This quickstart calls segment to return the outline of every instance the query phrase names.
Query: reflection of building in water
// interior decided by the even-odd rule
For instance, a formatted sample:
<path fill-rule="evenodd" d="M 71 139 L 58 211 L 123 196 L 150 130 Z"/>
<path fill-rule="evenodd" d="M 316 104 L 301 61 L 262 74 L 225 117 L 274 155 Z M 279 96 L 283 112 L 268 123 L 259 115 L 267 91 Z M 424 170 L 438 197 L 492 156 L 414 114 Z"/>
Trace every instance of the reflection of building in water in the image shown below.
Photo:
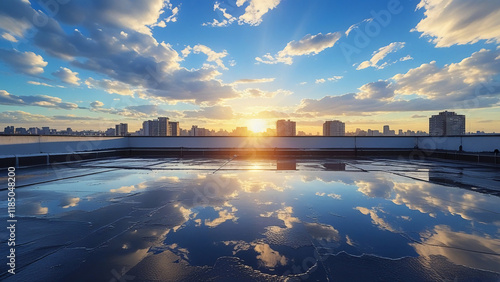
<path fill-rule="evenodd" d="M 277 162 L 277 170 L 296 170 L 296 160 L 294 159 L 278 159 Z"/>
<path fill-rule="evenodd" d="M 322 164 L 325 169 L 325 170 L 334 171 L 345 171 L 345 163 L 340 163 L 340 162 L 338 163 L 326 163 Z"/>

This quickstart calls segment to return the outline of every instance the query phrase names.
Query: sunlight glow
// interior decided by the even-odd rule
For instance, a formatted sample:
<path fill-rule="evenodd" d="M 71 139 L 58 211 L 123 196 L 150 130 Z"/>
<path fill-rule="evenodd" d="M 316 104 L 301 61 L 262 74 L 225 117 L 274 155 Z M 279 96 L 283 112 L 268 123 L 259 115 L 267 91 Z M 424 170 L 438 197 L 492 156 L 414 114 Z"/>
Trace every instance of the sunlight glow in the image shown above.
<path fill-rule="evenodd" d="M 253 131 L 251 132 L 258 133 L 265 132 L 268 126 L 266 121 L 262 119 L 252 119 L 247 122 L 247 124 L 248 130 Z"/>

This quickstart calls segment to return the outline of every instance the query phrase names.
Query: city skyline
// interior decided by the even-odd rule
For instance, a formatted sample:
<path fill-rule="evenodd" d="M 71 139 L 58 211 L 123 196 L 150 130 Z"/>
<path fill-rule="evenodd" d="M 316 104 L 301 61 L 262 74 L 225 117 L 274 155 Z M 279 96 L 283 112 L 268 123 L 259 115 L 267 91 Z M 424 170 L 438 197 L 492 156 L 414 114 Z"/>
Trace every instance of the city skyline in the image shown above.
<path fill-rule="evenodd" d="M 256 133 L 274 127 L 277 120 L 291 120 L 297 123 L 296 131 L 308 134 L 322 133 L 324 121 L 340 120 L 345 124 L 345 132 L 354 132 L 357 128 L 381 130 L 387 124 L 396 129 L 429 132 L 428 118 L 439 112 L 450 111 L 466 116 L 466 132 L 498 132 L 500 128 L 499 80 L 500 68 L 500 19 L 496 16 L 500 11 L 500 2 L 486 2 L 480 5 L 460 0 L 436 1 L 339 1 L 313 0 L 306 3 L 288 0 L 247 0 L 188 2 L 178 1 L 122 2 L 102 1 L 73 1 L 44 6 L 44 2 L 12 1 L 0 2 L 0 126 L 30 127 L 42 124 L 57 128 L 105 130 L 125 122 L 130 132 L 138 131 L 145 121 L 165 116 L 180 123 L 183 130 L 194 124 L 201 128 L 230 130 L 243 126 Z"/>
<path fill-rule="evenodd" d="M 277 120 L 275 128 L 270 128 L 260 129 L 261 124 L 254 124 L 255 128 L 250 128 L 241 126 L 231 130 L 220 129 L 217 131 L 213 129 L 208 129 L 195 125 L 188 126 L 184 128 L 180 127 L 180 122 L 176 121 L 170 121 L 168 117 L 161 117 L 151 120 L 143 121 L 142 128 L 134 132 L 128 130 L 128 124 L 124 123 L 116 124 L 114 128 L 109 128 L 105 130 L 86 130 L 78 131 L 71 128 L 61 131 L 48 127 L 33 127 L 27 128 L 10 126 L 6 126 L 0 134 L 41 135 L 78 135 L 117 136 L 228 136 L 429 136 L 449 136 L 479 134 L 496 134 L 495 132 L 489 133 L 482 131 L 471 132 L 466 130 L 465 123 L 466 117 L 453 112 L 444 111 L 430 117 L 428 124 L 429 131 L 414 131 L 407 129 L 391 129 L 389 125 L 383 125 L 382 130 L 369 128 L 366 130 L 358 128 L 354 131 L 350 132 L 345 130 L 345 123 L 339 120 L 327 121 L 323 122 L 323 131 L 315 134 L 297 130 L 297 126 L 295 121 L 287 120 Z"/>

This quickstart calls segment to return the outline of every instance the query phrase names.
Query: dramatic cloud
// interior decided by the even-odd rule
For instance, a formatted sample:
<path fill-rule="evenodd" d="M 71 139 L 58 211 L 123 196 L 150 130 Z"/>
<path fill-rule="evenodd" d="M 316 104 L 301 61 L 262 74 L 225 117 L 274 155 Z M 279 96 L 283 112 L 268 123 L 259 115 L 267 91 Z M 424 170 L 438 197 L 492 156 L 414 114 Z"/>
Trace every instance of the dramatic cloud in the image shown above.
<path fill-rule="evenodd" d="M 285 48 L 277 53 L 274 57 L 269 54 L 264 55 L 263 58 L 257 57 L 256 60 L 261 63 L 270 64 L 284 63 L 289 65 L 293 63 L 293 56 L 314 55 L 318 54 L 328 48 L 333 47 L 336 42 L 340 39 L 342 33 L 336 32 L 334 33 L 329 33 L 324 35 L 320 33 L 316 35 L 307 35 L 297 42 L 298 41 L 293 41 L 289 42 Z"/>
<path fill-rule="evenodd" d="M 75 1 L 59 5 L 59 11 L 53 19 L 44 15 L 45 25 L 32 25 L 30 41 L 50 55 L 70 62 L 73 66 L 101 74 L 111 81 L 116 81 L 125 84 L 131 89 L 141 89 L 142 98 L 159 100 L 166 102 L 185 101 L 200 104 L 204 103 L 213 104 L 223 99 L 239 97 L 239 93 L 229 86 L 215 79 L 220 73 L 210 68 L 193 69 L 189 70 L 181 67 L 179 63 L 182 59 L 172 46 L 164 42 L 157 42 L 150 32 L 149 26 L 157 23 L 163 10 L 170 7 L 168 3 L 164 5 L 163 1 L 157 0 L 141 3 L 134 1 L 117 2 L 113 0 L 96 1 Z M 26 60 L 12 59 L 13 55 L 24 54 L 16 51 L 2 51 L 1 57 L 15 67 L 16 70 L 31 74 L 40 74 L 46 64 L 42 58 L 30 53 L 25 53 L 33 58 Z M 39 13 L 30 7 L 28 2 L 17 3 L 13 6 L 5 5 L 4 1 L 0 6 L 4 17 L 11 21 L 19 19 L 33 19 Z M 220 66 L 221 53 L 211 53 L 206 49 L 200 47 L 199 51 L 208 53 L 209 59 Z M 85 27 L 85 34 L 76 29 L 62 28 L 60 23 L 72 27 Z M 124 94 L 123 89 L 118 89 L 119 94 Z M 103 88 L 115 91 L 113 87 Z M 19 64 L 26 61 L 30 63 Z"/>
<path fill-rule="evenodd" d="M 319 115 L 329 115 L 333 112 L 339 114 L 359 115 L 369 112 L 416 111 L 440 110 L 459 108 L 481 108 L 499 105 L 500 84 L 493 78 L 500 73 L 500 50 L 484 50 L 484 49 L 459 62 L 439 67 L 433 62 L 410 70 L 404 74 L 398 74 L 386 81 L 380 81 L 366 84 L 359 88 L 360 93 L 350 93 L 338 96 L 327 96 L 320 99 L 303 99 L 297 112 L 307 112 Z M 411 99 L 403 99 L 410 95 Z"/>
<path fill-rule="evenodd" d="M 77 104 L 67 102 L 63 102 L 61 98 L 44 95 L 26 96 L 19 96 L 13 95 L 4 90 L 0 90 L 0 104 L 5 105 L 30 106 L 37 106 L 50 108 L 69 109 L 74 109 L 79 108 Z"/>
<path fill-rule="evenodd" d="M 393 52 L 395 52 L 403 48 L 405 44 L 404 42 L 393 42 L 386 46 L 382 47 L 376 51 L 372 54 L 372 58 L 370 60 L 360 63 L 356 70 L 359 70 L 364 69 L 370 67 L 378 68 L 379 69 L 383 69 L 388 63 L 386 62 L 380 65 L 377 64 L 382 60 L 389 54 Z"/>
<path fill-rule="evenodd" d="M 69 84 L 76 85 L 80 85 L 80 78 L 78 78 L 78 72 L 74 72 L 69 69 L 64 67 L 59 67 L 61 68 L 57 71 L 52 73 L 55 77 L 57 77 L 62 81 Z"/>
<path fill-rule="evenodd" d="M 500 1 L 481 0 L 477 1 L 459 0 L 423 0 L 418 4 L 417 9 L 425 9 L 425 17 L 419 22 L 414 30 L 422 33 L 422 35 L 432 37 L 431 41 L 438 47 L 448 47 L 456 44 L 460 45 L 464 44 L 475 43 L 481 40 L 486 40 L 492 42 L 500 43 L 500 5 Z"/>
<path fill-rule="evenodd" d="M 44 61 L 43 57 L 32 52 L 20 52 L 14 49 L 10 50 L 0 49 L 0 60 L 2 60 L 11 67 L 17 72 L 29 75 L 38 75 L 44 73 L 44 68 L 48 63 Z"/>

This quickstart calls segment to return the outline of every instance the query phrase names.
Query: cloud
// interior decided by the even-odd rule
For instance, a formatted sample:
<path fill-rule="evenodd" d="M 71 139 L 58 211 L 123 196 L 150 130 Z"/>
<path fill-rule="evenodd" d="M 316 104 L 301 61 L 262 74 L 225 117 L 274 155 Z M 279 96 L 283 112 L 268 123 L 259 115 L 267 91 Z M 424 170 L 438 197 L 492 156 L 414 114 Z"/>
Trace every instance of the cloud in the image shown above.
<path fill-rule="evenodd" d="M 93 78 L 89 77 L 85 82 L 88 88 L 93 89 L 102 89 L 108 93 L 129 96 L 133 96 L 135 92 L 126 84 L 118 81 L 114 81 L 106 79 L 100 80 L 94 80 Z"/>
<path fill-rule="evenodd" d="M 260 79 L 241 79 L 237 80 L 232 84 L 242 84 L 259 83 L 266 83 L 275 81 L 275 78 L 262 78 Z"/>
<path fill-rule="evenodd" d="M 237 222 L 238 217 L 235 216 L 235 214 L 238 210 L 234 207 L 231 206 L 229 207 L 224 206 L 223 208 L 218 208 L 220 209 L 218 215 L 218 217 L 213 220 L 205 219 L 204 224 L 210 228 L 214 228 L 223 223 L 227 221 L 230 221 Z"/>
<path fill-rule="evenodd" d="M 29 122 L 46 122 L 51 120 L 47 117 L 43 115 L 33 114 L 27 112 L 21 111 L 6 111 L 1 113 L 0 114 L 0 122 L 5 123 Z"/>
<path fill-rule="evenodd" d="M 28 84 L 37 85 L 49 87 L 52 87 L 65 88 L 64 86 L 56 85 L 56 86 L 41 82 L 33 81 L 27 81 Z"/>
<path fill-rule="evenodd" d="M 406 56 L 401 58 L 398 60 L 401 61 L 414 60 L 412 59 L 414 58 L 409 55 Z"/>
<path fill-rule="evenodd" d="M 64 67 L 59 67 L 61 68 L 57 71 L 52 73 L 55 77 L 57 77 L 62 81 L 69 84 L 76 85 L 80 85 L 80 78 L 78 78 L 78 72 L 74 72 L 69 69 Z"/>
<path fill-rule="evenodd" d="M 411 118 L 427 118 L 429 117 L 424 115 L 420 115 L 414 114 L 416 115 L 412 115 Z"/>
<path fill-rule="evenodd" d="M 373 112 L 422 111 L 431 111 L 460 108 L 482 108 L 495 106 L 499 104 L 500 84 L 493 78 L 500 73 L 500 50 L 487 50 L 483 49 L 464 59 L 460 62 L 438 67 L 435 62 L 424 64 L 403 74 L 397 74 L 390 79 L 366 84 L 360 87 L 358 93 L 349 93 L 337 96 L 326 96 L 320 99 L 303 99 L 297 110 L 300 113 L 313 113 L 317 115 L 329 115 L 333 112 L 338 114 L 357 115 Z"/>
<path fill-rule="evenodd" d="M 333 226 L 325 224 L 317 223 L 310 223 L 304 222 L 304 226 L 305 226 L 307 231 L 311 236 L 312 237 L 317 240 L 324 240 L 330 242 L 336 242 L 340 240 L 339 232 Z"/>
<path fill-rule="evenodd" d="M 44 73 L 44 68 L 48 63 L 44 61 L 43 57 L 32 52 L 20 52 L 14 49 L 10 50 L 0 49 L 0 60 L 2 60 L 8 65 L 14 69 L 14 71 L 25 74 L 35 76 Z"/>
<path fill-rule="evenodd" d="M 13 95 L 4 90 L 0 90 L 0 104 L 5 105 L 28 106 L 37 106 L 50 108 L 65 109 L 74 109 L 79 108 L 77 104 L 67 102 L 63 102 L 61 98 L 44 95 L 24 96 L 19 96 Z"/>
<path fill-rule="evenodd" d="M 339 80 L 343 78 L 343 76 L 334 76 L 326 79 L 322 78 L 320 79 L 316 79 L 315 83 L 317 84 L 324 83 L 327 81 L 331 81 L 334 82 Z"/>
<path fill-rule="evenodd" d="M 248 88 L 243 91 L 243 96 L 255 98 L 259 97 L 264 98 L 272 98 L 276 96 L 282 94 L 280 95 L 287 96 L 292 94 L 294 93 L 288 90 L 279 89 L 275 91 L 265 91 L 260 89 L 254 88 Z"/>
<path fill-rule="evenodd" d="M 373 52 L 372 57 L 369 61 L 364 61 L 357 66 L 357 70 L 366 69 L 364 68 L 372 67 L 380 69 L 383 69 L 385 66 L 385 64 L 379 65 L 377 64 L 382 60 L 389 54 L 393 52 L 395 52 L 401 49 L 405 46 L 405 42 L 393 42 L 386 46 L 379 48 L 377 51 Z"/>
<path fill-rule="evenodd" d="M 280 4 L 281 0 L 251 0 L 243 1 L 239 0 L 237 3 L 237 6 L 242 6 L 245 2 L 249 2 L 249 5 L 245 9 L 245 13 L 238 18 L 238 23 L 241 24 L 245 23 L 254 26 L 259 25 L 262 21 L 262 17 L 271 10 L 275 8 Z"/>
<path fill-rule="evenodd" d="M 380 81 L 368 83 L 359 88 L 360 92 L 356 95 L 360 98 L 363 99 L 369 98 L 372 99 L 385 99 L 392 98 L 394 95 L 394 90 L 390 82 L 381 80 Z"/>
<path fill-rule="evenodd" d="M 2 38 L 11 42 L 18 42 L 18 41 L 15 37 L 8 33 L 3 33 L 2 36 Z"/>
<path fill-rule="evenodd" d="M 349 27 L 345 33 L 346 36 L 349 36 L 350 32 L 355 29 L 359 28 L 359 26 L 363 23 L 368 22 L 372 22 L 373 20 L 373 18 L 369 18 L 367 19 L 366 19 L 358 23 L 354 24 Z"/>
<path fill-rule="evenodd" d="M 201 118 L 217 120 L 227 120 L 235 118 L 232 108 L 228 106 L 224 106 L 216 105 L 217 106 L 204 107 L 199 110 L 191 111 L 185 111 L 183 112 L 184 116 L 184 118 L 194 118 L 198 119 Z"/>
<path fill-rule="evenodd" d="M 324 35 L 320 33 L 316 35 L 312 35 L 308 34 L 298 41 L 292 41 L 288 43 L 284 49 L 280 51 L 273 57 L 269 53 L 263 56 L 263 58 L 257 57 L 256 60 L 261 63 L 270 64 L 284 63 L 289 65 L 293 63 L 293 56 L 316 55 L 328 48 L 333 47 L 336 42 L 340 39 L 342 33 L 336 32 L 334 33 L 329 33 Z"/>
<path fill-rule="evenodd" d="M 226 70 L 229 69 L 225 67 L 222 61 L 222 58 L 226 57 L 228 54 L 226 50 L 222 52 L 218 53 L 212 50 L 208 47 L 204 45 L 197 45 L 192 48 L 193 52 L 198 54 L 202 53 L 208 56 L 207 61 L 210 62 L 214 62 L 217 66 L 222 68 Z"/>
<path fill-rule="evenodd" d="M 47 23 L 43 25 L 32 25 L 28 40 L 47 54 L 69 62 L 73 66 L 101 74 L 111 81 L 117 81 L 127 85 L 132 89 L 141 89 L 142 98 L 170 102 L 184 101 L 199 104 L 205 103 L 214 104 L 224 99 L 239 97 L 239 93 L 229 85 L 225 85 L 215 78 L 221 74 L 212 68 L 193 69 L 189 70 L 179 66 L 182 59 L 169 43 L 159 42 L 151 35 L 149 26 L 158 22 L 164 10 L 169 8 L 160 0 L 155 0 L 142 3 L 135 1 L 96 0 L 86 1 L 75 0 L 59 5 L 60 11 L 53 17 L 43 16 Z M 32 8 L 29 3 L 23 2 L 12 6 L 1 4 L 2 15 L 10 21 L 26 18 L 33 19 L 39 13 Z M 22 72 L 40 73 L 44 68 L 34 69 L 30 67 L 18 67 Z M 86 29 L 84 35 L 78 28 Z M 10 64 L 19 65 L 17 60 Z M 10 53 L 2 57 L 12 57 Z M 220 62 L 215 58 L 214 63 Z"/>
<path fill-rule="evenodd" d="M 227 26 L 231 24 L 238 19 L 227 12 L 227 8 L 224 8 L 220 7 L 221 3 L 217 2 L 215 2 L 213 10 L 221 14 L 222 21 L 215 19 L 211 22 L 204 23 L 201 25 L 206 26 L 219 27 L 223 27 Z"/>
<path fill-rule="evenodd" d="M 459 45 L 476 43 L 481 40 L 487 40 L 487 42 L 493 42 L 500 43 L 500 15 L 500 2 L 496 1 L 482 0 L 478 1 L 458 0 L 423 0 L 418 4 L 417 9 L 424 9 L 424 17 L 417 25 L 413 31 L 421 32 L 423 36 L 431 37 L 430 41 L 438 47 L 448 47 L 456 44 Z"/>

